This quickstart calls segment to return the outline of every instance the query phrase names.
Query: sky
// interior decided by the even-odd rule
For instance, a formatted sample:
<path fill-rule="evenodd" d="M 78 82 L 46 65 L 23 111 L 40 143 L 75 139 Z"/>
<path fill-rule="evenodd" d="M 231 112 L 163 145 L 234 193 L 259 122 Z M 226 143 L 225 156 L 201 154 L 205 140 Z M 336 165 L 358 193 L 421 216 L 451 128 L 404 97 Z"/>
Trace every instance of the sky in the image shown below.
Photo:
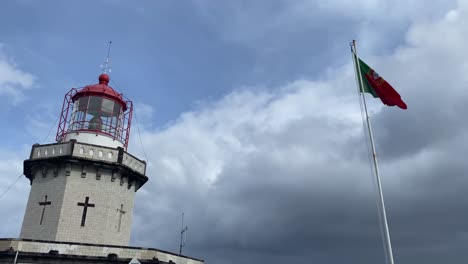
<path fill-rule="evenodd" d="M 0 15 L 0 116 L 4 124 L 0 133 L 0 194 L 22 174 L 22 161 L 28 157 L 32 143 L 54 143 L 58 117 L 64 94 L 72 88 L 96 83 L 106 56 L 107 42 L 112 41 L 110 85 L 135 102 L 135 118 L 128 151 L 148 161 L 148 183 L 136 193 L 131 244 L 177 252 L 182 211 L 189 229 L 184 254 L 218 264 L 245 263 L 385 263 L 376 204 L 377 195 L 372 175 L 349 46 L 353 39 L 357 40 L 360 57 L 396 88 L 408 106 L 407 110 L 382 105 L 380 100 L 367 96 L 376 144 L 395 262 L 401 264 L 463 263 L 468 261 L 466 246 L 468 242 L 468 195 L 464 187 L 468 185 L 468 124 L 466 120 L 468 93 L 468 2 L 460 0 L 413 0 L 243 1 L 188 0 L 184 1 L 44 1 L 18 0 L 1 3 Z M 29 181 L 22 176 L 0 200 L 0 237 L 18 237 L 29 191 Z"/>

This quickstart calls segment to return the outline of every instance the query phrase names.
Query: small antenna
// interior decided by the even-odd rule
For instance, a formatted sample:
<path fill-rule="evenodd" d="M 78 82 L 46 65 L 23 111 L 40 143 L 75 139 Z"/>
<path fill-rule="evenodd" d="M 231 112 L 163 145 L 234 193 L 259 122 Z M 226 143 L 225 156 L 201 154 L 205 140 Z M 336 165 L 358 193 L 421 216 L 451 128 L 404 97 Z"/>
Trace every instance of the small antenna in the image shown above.
<path fill-rule="evenodd" d="M 111 72 L 110 65 L 110 54 L 112 41 L 109 41 L 108 50 L 106 60 L 104 64 L 100 66 L 102 67 L 100 68 L 103 68 L 103 73 L 105 74 L 109 74 Z"/>
<path fill-rule="evenodd" d="M 184 213 L 183 211 L 182 216 L 181 230 L 180 235 L 180 240 L 179 255 L 182 255 L 182 251 L 183 247 L 185 247 L 186 240 L 186 236 L 184 236 L 185 232 L 189 229 L 188 228 L 186 225 L 184 228 Z"/>

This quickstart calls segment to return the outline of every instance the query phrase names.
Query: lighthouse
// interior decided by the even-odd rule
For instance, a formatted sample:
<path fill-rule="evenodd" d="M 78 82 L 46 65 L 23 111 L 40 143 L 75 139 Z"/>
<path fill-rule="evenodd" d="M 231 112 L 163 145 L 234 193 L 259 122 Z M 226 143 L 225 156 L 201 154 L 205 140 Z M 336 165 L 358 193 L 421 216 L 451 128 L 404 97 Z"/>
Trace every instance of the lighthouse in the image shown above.
<path fill-rule="evenodd" d="M 110 78 L 107 72 L 108 56 L 104 73 L 98 76 L 98 83 L 80 88 L 73 88 L 65 94 L 60 114 L 55 142 L 48 144 L 33 144 L 29 158 L 24 161 L 24 175 L 29 179 L 31 187 L 19 238 L 0 238 L 0 263 L 69 264 L 85 263 L 90 264 L 127 263 L 192 264 L 204 264 L 203 260 L 155 248 L 129 246 L 135 195 L 148 180 L 146 173 L 147 163 L 127 151 L 131 130 L 133 103 L 109 85 Z"/>
<path fill-rule="evenodd" d="M 121 245 L 125 246 L 129 244 L 132 215 L 135 194 L 145 183 L 148 179 L 146 175 L 146 162 L 130 154 L 127 150 L 131 128 L 133 105 L 131 101 L 126 99 L 109 85 L 110 76 L 102 73 L 98 78 L 98 83 L 79 89 L 73 88 L 65 95 L 59 121 L 55 143 L 42 145 L 33 145 L 29 159 L 24 161 L 24 175 L 30 180 L 31 188 L 21 231 L 20 238 L 114 245 Z"/>

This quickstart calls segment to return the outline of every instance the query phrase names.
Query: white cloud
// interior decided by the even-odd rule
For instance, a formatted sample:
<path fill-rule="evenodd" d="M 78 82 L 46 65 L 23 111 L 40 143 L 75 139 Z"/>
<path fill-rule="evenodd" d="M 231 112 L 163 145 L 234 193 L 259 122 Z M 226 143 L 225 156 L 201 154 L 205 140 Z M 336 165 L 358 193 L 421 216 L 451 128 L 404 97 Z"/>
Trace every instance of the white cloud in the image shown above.
<path fill-rule="evenodd" d="M 213 228 L 213 232 L 223 232 L 230 228 L 237 230 L 237 224 L 244 222 L 242 215 L 251 213 L 252 206 L 245 204 L 238 204 L 231 199 L 243 200 L 242 195 L 252 195 L 250 189 L 264 188 L 280 188 L 279 193 L 287 191 L 302 193 L 304 186 L 310 186 L 310 190 L 315 193 L 342 192 L 346 190 L 369 190 L 371 182 L 367 165 L 361 162 L 363 157 L 352 156 L 363 151 L 366 146 L 362 144 L 361 119 L 353 74 L 349 66 L 334 71 L 333 79 L 322 81 L 299 80 L 275 89 L 253 92 L 246 89 L 235 91 L 216 102 L 206 104 L 196 111 L 183 114 L 174 124 L 162 131 L 143 131 L 142 136 L 148 156 L 150 181 L 137 196 L 137 219 L 142 216 L 142 207 L 150 215 L 167 215 L 169 223 L 163 220 L 159 221 L 168 231 L 159 233 L 158 245 L 168 246 L 167 242 L 173 234 L 170 228 L 178 216 L 179 211 L 186 210 L 188 219 L 202 217 L 209 224 L 221 225 Z M 143 230 L 138 229 L 142 225 L 138 224 L 135 236 L 141 238 Z M 200 234 L 194 234 L 193 240 L 203 240 Z M 254 196 L 251 205 L 256 208 Z M 230 233 L 235 241 L 237 236 Z M 354 145 L 350 142 L 356 142 L 361 145 Z M 349 146 L 355 149 L 342 149 Z M 265 202 L 261 197 L 258 203 Z M 207 219 L 199 215 L 206 215 Z M 349 175 L 351 169 L 354 173 Z"/>
<path fill-rule="evenodd" d="M 36 78 L 30 73 L 24 71 L 9 58 L 0 44 L 0 96 L 7 96 L 11 98 L 13 104 L 19 103 L 21 101 L 25 99 L 25 91 L 34 87 Z M 4 102 L 7 100 L 3 100 Z"/>

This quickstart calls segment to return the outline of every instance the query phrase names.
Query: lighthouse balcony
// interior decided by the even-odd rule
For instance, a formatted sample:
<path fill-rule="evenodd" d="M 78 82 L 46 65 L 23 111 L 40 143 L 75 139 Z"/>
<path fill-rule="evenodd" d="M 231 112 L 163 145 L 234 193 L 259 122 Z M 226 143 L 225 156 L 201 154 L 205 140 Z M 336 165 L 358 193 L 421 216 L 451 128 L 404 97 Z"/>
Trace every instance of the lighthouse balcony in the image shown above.
<path fill-rule="evenodd" d="M 43 145 L 37 144 L 33 145 L 29 159 L 24 161 L 24 175 L 32 180 L 33 175 L 31 174 L 32 167 L 38 164 L 46 162 L 51 162 L 55 160 L 61 160 L 65 162 L 81 162 L 98 164 L 104 167 L 109 167 L 125 171 L 130 176 L 143 184 L 149 179 L 145 176 L 146 172 L 146 161 L 138 159 L 126 151 L 121 147 L 114 148 L 78 142 L 75 140 L 71 140 L 64 143 L 45 144 Z"/>

